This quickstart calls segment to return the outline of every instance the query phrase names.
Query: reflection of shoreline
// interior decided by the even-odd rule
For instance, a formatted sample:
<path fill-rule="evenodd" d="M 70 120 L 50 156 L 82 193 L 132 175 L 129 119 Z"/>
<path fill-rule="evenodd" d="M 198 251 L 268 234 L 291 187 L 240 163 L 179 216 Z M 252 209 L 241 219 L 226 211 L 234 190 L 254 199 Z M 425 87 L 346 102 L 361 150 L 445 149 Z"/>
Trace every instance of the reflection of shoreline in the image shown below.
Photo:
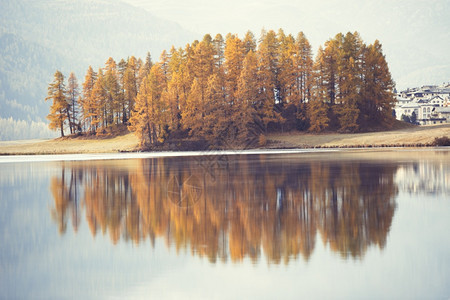
<path fill-rule="evenodd" d="M 148 238 L 154 243 L 155 237 L 164 237 L 169 246 L 174 245 L 175 249 L 190 248 L 192 253 L 208 257 L 212 262 L 229 258 L 233 261 L 239 261 L 245 257 L 258 260 L 262 251 L 270 263 L 286 262 L 301 255 L 307 261 L 315 248 L 317 232 L 329 247 L 345 258 L 363 257 L 368 247 L 373 246 L 384 248 L 395 210 L 395 196 L 398 191 L 393 178 L 397 167 L 393 164 L 383 165 L 373 163 L 317 161 L 309 163 L 286 159 L 275 161 L 269 156 L 253 156 L 244 160 L 236 156 L 223 164 L 209 164 L 207 173 L 201 160 L 182 158 L 159 158 L 121 162 L 83 162 L 61 163 L 61 175 L 52 179 L 51 188 L 55 204 L 51 211 L 52 217 L 59 226 L 61 234 L 66 231 L 67 224 L 71 219 L 73 229 L 77 230 L 83 213 L 94 237 L 99 232 L 108 233 L 113 243 L 131 240 L 137 244 Z M 173 194 L 190 201 L 178 206 Z M 185 198 L 180 195 L 190 195 Z"/>

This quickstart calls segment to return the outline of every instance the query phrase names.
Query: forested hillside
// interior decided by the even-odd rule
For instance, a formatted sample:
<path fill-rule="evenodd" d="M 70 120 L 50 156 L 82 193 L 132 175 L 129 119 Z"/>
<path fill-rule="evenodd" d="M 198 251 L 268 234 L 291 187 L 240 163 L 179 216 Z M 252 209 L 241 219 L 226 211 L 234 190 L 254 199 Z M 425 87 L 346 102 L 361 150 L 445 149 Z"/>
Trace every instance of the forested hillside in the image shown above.
<path fill-rule="evenodd" d="M 105 134 L 110 126 L 124 124 L 140 138 L 142 147 L 151 147 L 175 138 L 192 138 L 214 147 L 228 147 L 233 144 L 238 146 L 262 143 L 267 132 L 298 129 L 319 132 L 330 129 L 345 132 L 369 131 L 388 127 L 393 123 L 392 109 L 394 102 L 394 84 L 379 41 L 366 45 L 358 33 L 338 34 L 321 46 L 314 60 L 309 41 L 302 31 L 295 37 L 280 30 L 276 32 L 263 30 L 258 40 L 250 30 L 242 39 L 233 34 L 212 36 L 207 33 L 201 41 L 196 40 L 182 48 L 172 47 L 170 51 L 163 51 L 159 60 L 153 63 L 149 54 L 144 61 L 133 56 L 117 61 L 110 57 L 103 68 L 96 70 L 89 66 L 81 88 L 72 72 L 67 81 L 60 71 L 55 72 L 54 81 L 50 84 L 47 100 L 53 101 L 48 119 L 51 128 L 59 131 L 63 137 L 66 123 L 71 133 Z"/>
<path fill-rule="evenodd" d="M 68 73 L 72 71 L 79 74 L 85 71 L 89 64 L 98 65 L 102 64 L 106 58 L 112 55 L 122 57 L 133 55 L 144 56 L 148 50 L 157 54 L 174 43 L 183 44 L 193 38 L 193 34 L 184 30 L 178 24 L 160 19 L 145 11 L 116 0 L 109 1 L 91 0 L 66 1 L 48 0 L 39 1 L 25 0 L 1 0 L 0 5 L 0 117 L 3 123 L 11 123 L 9 127 L 19 124 L 21 127 L 33 121 L 43 125 L 49 106 L 43 100 L 46 96 L 47 83 L 51 80 L 55 69 Z M 17 132 L 8 132 L 3 127 L 0 139 L 20 139 L 29 136 L 16 136 Z M 50 132 L 41 132 L 40 136 L 35 137 L 49 136 Z M 29 132 L 29 127 L 18 132 Z"/>

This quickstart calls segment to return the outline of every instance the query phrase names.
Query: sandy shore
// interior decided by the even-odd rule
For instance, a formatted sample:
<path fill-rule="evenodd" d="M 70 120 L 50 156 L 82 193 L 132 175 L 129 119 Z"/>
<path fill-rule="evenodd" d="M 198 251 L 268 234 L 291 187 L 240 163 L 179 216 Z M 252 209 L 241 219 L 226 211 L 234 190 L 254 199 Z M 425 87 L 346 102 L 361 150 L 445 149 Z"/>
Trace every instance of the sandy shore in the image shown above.
<path fill-rule="evenodd" d="M 450 124 L 443 125 L 425 126 L 420 126 L 388 131 L 369 133 L 347 134 L 330 133 L 326 134 L 289 133 L 283 134 L 270 134 L 267 136 L 268 144 L 268 148 L 334 148 L 357 147 L 409 147 L 430 145 L 436 137 L 450 136 Z M 66 154 L 89 153 L 106 153 L 129 152 L 138 150 L 138 140 L 134 134 L 128 132 L 128 134 L 117 136 L 112 138 L 90 139 L 81 137 L 77 138 L 61 138 L 50 140 L 39 140 L 0 142 L 0 155 L 20 155 L 43 154 Z"/>

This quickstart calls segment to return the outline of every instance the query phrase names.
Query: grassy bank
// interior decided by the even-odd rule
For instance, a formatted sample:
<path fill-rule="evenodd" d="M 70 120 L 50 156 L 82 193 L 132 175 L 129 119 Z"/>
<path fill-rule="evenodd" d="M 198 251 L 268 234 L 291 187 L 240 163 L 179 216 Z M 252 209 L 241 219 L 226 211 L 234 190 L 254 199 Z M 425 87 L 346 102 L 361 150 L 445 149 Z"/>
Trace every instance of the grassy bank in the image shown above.
<path fill-rule="evenodd" d="M 287 148 L 343 148 L 366 147 L 415 147 L 432 146 L 436 138 L 440 138 L 444 136 L 450 137 L 450 124 L 442 124 L 444 125 L 421 126 L 415 126 L 397 129 L 396 130 L 375 132 L 346 134 L 333 133 L 317 134 L 299 133 L 273 134 L 267 135 L 270 142 L 270 147 L 278 148 L 282 147 Z"/>
<path fill-rule="evenodd" d="M 410 147 L 431 146 L 436 138 L 440 138 L 444 136 L 450 137 L 450 124 L 426 126 L 417 126 L 388 131 L 366 133 L 346 134 L 333 133 L 315 134 L 296 132 L 269 134 L 267 137 L 267 143 L 266 148 L 333 148 L 376 147 Z M 50 154 L 103 153 L 124 152 L 137 151 L 139 142 L 133 133 L 121 133 L 120 135 L 99 138 L 79 137 L 57 138 L 57 139 L 42 141 L 30 141 L 0 142 L 0 155 L 17 155 Z"/>

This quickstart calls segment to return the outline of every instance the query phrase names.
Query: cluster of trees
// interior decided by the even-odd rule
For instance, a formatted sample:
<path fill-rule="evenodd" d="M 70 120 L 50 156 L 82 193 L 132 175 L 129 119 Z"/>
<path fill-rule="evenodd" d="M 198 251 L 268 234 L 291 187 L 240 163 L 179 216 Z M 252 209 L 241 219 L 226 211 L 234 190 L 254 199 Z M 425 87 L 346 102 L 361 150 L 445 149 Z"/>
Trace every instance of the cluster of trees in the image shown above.
<path fill-rule="evenodd" d="M 411 115 L 406 115 L 402 114 L 401 116 L 401 120 L 408 123 L 414 124 L 418 124 L 417 120 L 417 116 L 415 112 L 413 111 Z"/>
<path fill-rule="evenodd" d="M 50 210 L 53 218 L 62 234 L 71 226 L 76 231 L 84 219 L 94 237 L 99 234 L 108 235 L 114 244 L 127 241 L 137 244 L 150 240 L 153 245 L 157 238 L 164 239 L 168 246 L 206 257 L 212 262 L 229 258 L 233 261 L 239 261 L 247 257 L 256 261 L 264 254 L 269 263 L 287 262 L 291 259 L 301 257 L 308 260 L 313 252 L 318 238 L 329 245 L 331 250 L 347 258 L 362 258 L 369 247 L 384 248 L 395 211 L 397 188 L 394 177 L 398 165 L 381 165 L 374 163 L 311 162 L 271 161 L 263 157 L 246 161 L 239 159 L 229 161 L 226 167 L 215 164 L 209 166 L 209 172 L 205 172 L 196 159 L 160 158 L 137 160 L 120 166 L 94 163 L 62 163 L 61 172 L 52 179 L 50 188 L 54 202 Z M 178 199 L 189 195 L 190 205 L 182 206 Z"/>
<path fill-rule="evenodd" d="M 393 92 L 394 85 L 379 41 L 366 46 L 358 33 L 338 34 L 320 47 L 314 61 L 311 46 L 302 31 L 297 36 L 287 35 L 281 29 L 277 32 L 263 30 L 258 42 L 250 31 L 241 39 L 236 35 L 228 34 L 225 39 L 219 33 L 213 39 L 208 33 L 202 40 L 187 44 L 184 49 L 172 47 L 169 52 L 163 51 L 159 61 L 153 65 L 149 53 L 145 63 L 133 56 L 116 64 L 112 57 L 107 60 L 105 67 L 95 72 L 89 67 L 80 96 L 70 74 L 67 92 L 62 84 L 63 76 L 57 71 L 54 82 L 49 87 L 49 99 L 53 99 L 50 116 L 50 128 L 60 128 L 62 136 L 64 124 L 67 120 L 71 133 L 75 130 L 97 133 L 104 132 L 108 126 L 123 123 L 140 138 L 142 145 L 153 145 L 161 143 L 172 136 L 191 136 L 218 145 L 231 140 L 241 143 L 250 141 L 268 130 L 290 130 L 294 128 L 316 132 L 331 130 L 350 132 L 360 131 L 382 126 L 392 122 L 392 110 L 395 100 Z"/>
<path fill-rule="evenodd" d="M 104 67 L 95 72 L 91 66 L 88 69 L 81 89 L 74 73 L 70 73 L 66 84 L 64 75 L 58 70 L 54 75 L 54 81 L 48 86 L 48 96 L 45 100 L 53 100 L 50 109 L 50 114 L 46 117 L 50 120 L 49 128 L 59 130 L 64 137 L 64 130 L 67 126 L 71 134 L 77 133 L 102 134 L 111 125 L 127 124 L 134 108 L 134 104 L 140 84 L 149 72 L 152 66 L 150 54 L 148 54 L 145 63 L 141 59 L 137 59 L 133 56 L 126 60 L 122 59 L 118 65 L 112 58 L 108 59 Z"/>

